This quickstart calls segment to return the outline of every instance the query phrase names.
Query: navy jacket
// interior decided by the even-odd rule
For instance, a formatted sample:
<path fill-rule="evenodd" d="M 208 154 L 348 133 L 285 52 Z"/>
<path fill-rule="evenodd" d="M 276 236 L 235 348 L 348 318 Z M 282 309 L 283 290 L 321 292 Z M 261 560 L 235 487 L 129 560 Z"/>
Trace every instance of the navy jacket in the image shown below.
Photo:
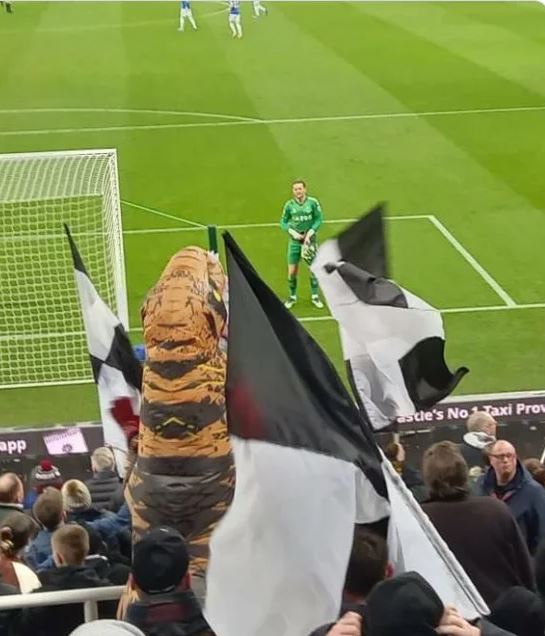
<path fill-rule="evenodd" d="M 41 529 L 27 549 L 25 550 L 24 557 L 25 562 L 35 571 L 37 571 L 49 566 L 52 561 L 52 554 L 51 539 L 53 532 L 46 529 Z"/>
<path fill-rule="evenodd" d="M 517 459 L 517 471 L 506 492 L 501 498 L 507 505 L 517 522 L 531 554 L 535 553 L 541 539 L 545 537 L 545 489 L 535 481 Z M 476 486 L 476 494 L 481 495 L 495 496 L 496 478 L 494 469 L 490 468 L 479 480 Z"/>

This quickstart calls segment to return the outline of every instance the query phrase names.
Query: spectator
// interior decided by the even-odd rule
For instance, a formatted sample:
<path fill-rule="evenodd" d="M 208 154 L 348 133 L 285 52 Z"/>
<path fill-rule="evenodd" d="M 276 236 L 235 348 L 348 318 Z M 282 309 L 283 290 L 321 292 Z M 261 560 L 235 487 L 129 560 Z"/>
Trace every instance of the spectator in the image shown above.
<path fill-rule="evenodd" d="M 27 593 L 40 587 L 40 581 L 33 571 L 21 561 L 20 556 L 37 531 L 37 526 L 33 519 L 22 513 L 15 511 L 4 518 L 0 532 L 0 570 L 2 581 L 16 588 L 19 593 Z"/>
<path fill-rule="evenodd" d="M 150 530 L 134 545 L 132 572 L 129 581 L 130 588 L 135 591 L 138 600 L 128 606 L 125 616 L 126 621 L 140 628 L 146 636 L 183 636 L 187 634 L 194 636 L 213 636 L 210 628 L 203 617 L 199 604 L 191 589 L 188 571 L 189 557 L 184 539 L 176 530 L 164 526 Z"/>
<path fill-rule="evenodd" d="M 114 585 L 126 585 L 130 573 L 130 568 L 128 563 L 123 563 L 115 560 L 117 555 L 110 555 L 107 546 L 103 541 L 99 533 L 87 524 L 82 526 L 87 531 L 89 538 L 89 553 L 85 560 L 86 567 L 95 569 L 99 578 L 108 580 Z"/>
<path fill-rule="evenodd" d="M 529 458 L 524 460 L 523 464 L 526 469 L 530 474 L 535 481 L 542 486 L 545 486 L 545 467 L 539 459 L 535 458 Z"/>
<path fill-rule="evenodd" d="M 109 582 L 99 578 L 94 570 L 85 567 L 84 562 L 89 550 L 89 540 L 88 535 L 84 528 L 74 524 L 67 524 L 53 532 L 52 541 L 53 556 L 56 567 L 39 573 L 42 584 L 41 592 L 58 591 L 109 586 Z M 13 633 L 19 636 L 66 636 L 84 621 L 82 604 L 71 604 L 63 606 L 49 606 L 25 608 L 22 612 L 15 626 Z"/>
<path fill-rule="evenodd" d="M 397 634 L 427 635 L 433 636 L 441 621 L 444 611 L 443 603 L 433 588 L 418 574 L 414 572 L 409 572 L 379 583 L 370 594 L 367 600 L 367 605 L 364 617 L 364 631 L 367 636 L 387 636 Z"/>
<path fill-rule="evenodd" d="M 38 497 L 47 487 L 51 487 L 60 490 L 63 484 L 61 474 L 58 468 L 52 464 L 49 460 L 45 459 L 32 470 L 30 480 L 30 487 L 23 501 L 23 507 L 26 511 L 32 509 L 34 503 Z"/>
<path fill-rule="evenodd" d="M 392 442 L 385 450 L 385 456 L 389 459 L 397 473 L 399 474 L 407 487 L 412 493 L 416 500 L 420 503 L 427 499 L 427 492 L 421 476 L 418 470 L 413 469 L 406 464 L 406 455 L 404 447 L 400 443 Z"/>
<path fill-rule="evenodd" d="M 510 509 L 518 524 L 531 554 L 535 554 L 540 540 L 545 534 L 545 490 L 535 482 L 517 458 L 516 450 L 508 441 L 499 440 L 492 445 L 489 451 L 491 467 L 480 479 L 477 485 L 477 493 L 481 495 L 488 495 L 504 501 Z"/>
<path fill-rule="evenodd" d="M 52 487 L 47 487 L 43 493 L 39 495 L 33 506 L 33 516 L 41 527 L 39 532 L 30 545 L 25 555 L 25 560 L 30 567 L 37 571 L 47 566 L 48 560 L 52 557 L 51 538 L 54 531 L 63 524 L 64 519 L 63 502 L 62 494 L 56 489 Z"/>
<path fill-rule="evenodd" d="M 91 465 L 93 473 L 93 477 L 85 483 L 90 493 L 93 507 L 100 509 L 107 509 L 112 499 L 119 489 L 120 481 L 116 472 L 115 459 L 110 449 L 106 447 L 99 447 L 93 453 L 91 459 Z"/>
<path fill-rule="evenodd" d="M 503 594 L 492 607 L 489 619 L 494 625 L 519 636 L 543 636 L 545 632 L 545 610 L 542 601 L 537 594 L 522 587 L 514 587 Z"/>
<path fill-rule="evenodd" d="M 506 636 L 513 636 L 485 620 L 480 620 L 477 626 L 472 625 L 462 618 L 455 608 L 449 607 L 445 608 L 441 600 L 433 588 L 417 572 L 407 572 L 378 584 L 367 599 L 367 605 L 364 617 L 364 627 L 362 631 L 366 636 L 435 636 Z M 335 633 L 330 632 L 327 636 L 361 636 L 356 632 L 340 631 Z"/>
<path fill-rule="evenodd" d="M 466 423 L 467 431 L 460 446 L 461 453 L 467 464 L 471 474 L 478 478 L 485 471 L 488 466 L 488 458 L 485 451 L 488 446 L 496 441 L 496 435 L 497 423 L 493 417 L 488 413 L 484 411 L 476 411 L 470 415 Z"/>
<path fill-rule="evenodd" d="M 386 541 L 380 536 L 356 525 L 354 539 L 347 570 L 344 587 L 342 608 L 340 613 L 341 617 L 337 623 L 323 626 L 313 631 L 311 636 L 321 636 L 335 634 L 335 629 L 341 633 L 345 633 L 340 630 L 356 629 L 361 623 L 367 597 L 378 583 L 392 575 L 392 567 L 388 560 L 388 551 Z"/>
<path fill-rule="evenodd" d="M 141 630 L 130 624 L 122 621 L 112 620 L 99 620 L 88 623 L 82 624 L 71 633 L 70 636 L 96 636 L 100 634 L 100 636 L 144 636 Z"/>
<path fill-rule="evenodd" d="M 24 497 L 24 490 L 22 482 L 16 474 L 12 473 L 6 473 L 0 477 L 0 527 L 7 515 L 15 511 L 19 511 L 23 515 L 23 508 L 22 504 Z"/>
<path fill-rule="evenodd" d="M 504 592 L 514 586 L 521 585 L 533 590 L 533 575 L 529 553 L 516 522 L 506 505 L 496 499 L 469 496 L 468 468 L 456 444 L 446 441 L 432 445 L 423 455 L 423 476 L 430 493 L 430 500 L 421 506 L 469 576 L 489 606 Z M 479 533 L 468 532 L 468 528 L 479 528 Z"/>
<path fill-rule="evenodd" d="M 10 633 L 11 623 L 17 617 L 18 610 L 4 610 L 0 612 L 0 634 L 4 636 Z M 0 596 L 17 595 L 20 593 L 18 589 L 0 580 Z"/>
<path fill-rule="evenodd" d="M 99 532 L 103 539 L 111 549 L 118 550 L 119 546 L 117 535 L 128 527 L 129 519 L 128 510 L 122 508 L 117 515 L 108 511 L 100 511 L 92 506 L 91 496 L 86 484 L 73 478 L 64 484 L 62 490 L 64 506 L 67 522 L 82 524 L 86 524 Z"/>

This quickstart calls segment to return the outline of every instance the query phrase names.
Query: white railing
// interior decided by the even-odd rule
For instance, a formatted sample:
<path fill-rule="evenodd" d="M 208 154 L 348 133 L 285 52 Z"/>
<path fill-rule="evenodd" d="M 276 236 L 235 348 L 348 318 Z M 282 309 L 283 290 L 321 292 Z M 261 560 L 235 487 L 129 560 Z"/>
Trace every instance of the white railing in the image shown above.
<path fill-rule="evenodd" d="M 0 611 L 14 609 L 43 606 L 52 606 L 82 603 L 84 606 L 84 621 L 89 622 L 98 619 L 98 613 L 97 602 L 104 601 L 119 600 L 126 586 L 113 586 L 111 587 L 106 587 L 49 592 L 39 592 L 27 594 L 0 596 Z"/>

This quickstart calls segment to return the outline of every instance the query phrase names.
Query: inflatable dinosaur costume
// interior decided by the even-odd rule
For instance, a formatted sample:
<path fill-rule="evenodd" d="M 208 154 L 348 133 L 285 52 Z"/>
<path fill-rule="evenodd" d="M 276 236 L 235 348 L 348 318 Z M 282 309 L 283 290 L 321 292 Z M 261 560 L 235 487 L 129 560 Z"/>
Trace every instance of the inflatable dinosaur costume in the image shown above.
<path fill-rule="evenodd" d="M 197 247 L 189 247 L 179 252 L 171 259 L 154 288 L 149 293 L 141 310 L 147 359 L 143 377 L 140 435 L 137 461 L 126 490 L 127 499 L 132 515 L 135 541 L 151 526 L 167 525 L 178 529 L 187 540 L 191 558 L 190 570 L 193 575 L 204 577 L 208 558 L 208 544 L 211 532 L 230 504 L 234 488 L 235 475 L 226 426 L 224 389 L 227 357 L 219 348 L 220 337 L 225 325 L 227 313 L 222 296 L 227 281 L 220 263 L 214 256 Z"/>

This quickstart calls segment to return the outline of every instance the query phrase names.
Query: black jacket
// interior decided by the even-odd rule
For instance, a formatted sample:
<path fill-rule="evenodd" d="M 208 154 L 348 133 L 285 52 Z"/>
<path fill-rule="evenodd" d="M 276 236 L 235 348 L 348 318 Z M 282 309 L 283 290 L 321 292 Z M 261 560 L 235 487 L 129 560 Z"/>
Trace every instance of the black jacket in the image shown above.
<path fill-rule="evenodd" d="M 480 432 L 469 432 L 464 435 L 462 443 L 459 445 L 459 449 L 467 464 L 469 469 L 476 467 L 478 467 L 484 470 L 488 467 L 488 460 L 485 454 L 485 449 L 496 440 L 495 438 L 484 433 Z"/>
<path fill-rule="evenodd" d="M 431 501 L 423 504 L 422 508 L 488 604 L 493 604 L 499 595 L 514 586 L 522 586 L 533 590 L 534 582 L 530 557 L 526 545 L 515 520 L 505 504 L 493 498 L 473 497 L 466 497 L 455 500 L 443 501 Z"/>
<path fill-rule="evenodd" d="M 83 604 L 71 604 L 58 606 L 25 608 L 21 613 L 19 618 L 11 627 L 11 636 L 67 636 L 84 621 Z M 42 592 L 59 591 L 84 588 L 93 588 L 110 586 L 109 581 L 100 579 L 94 569 L 83 567 L 67 566 L 42 571 L 38 574 L 43 586 L 35 592 Z M 101 618 L 115 618 L 116 602 L 99 604 Z"/>
<path fill-rule="evenodd" d="M 0 635 L 9 634 L 10 626 L 12 622 L 16 620 L 20 613 L 20 610 L 5 610 L 0 612 Z M 14 587 L 0 581 L 0 596 L 9 595 L 18 595 L 19 591 Z"/>
<path fill-rule="evenodd" d="M 112 498 L 116 493 L 120 485 L 120 480 L 118 476 L 115 472 L 106 470 L 96 473 L 86 484 L 90 492 L 93 506 L 99 509 L 109 509 L 109 505 Z"/>
<path fill-rule="evenodd" d="M 137 627 L 144 632 L 145 636 L 215 636 L 202 614 L 201 608 L 191 590 L 160 595 L 148 596 L 130 605 L 126 613 L 124 620 Z"/>

